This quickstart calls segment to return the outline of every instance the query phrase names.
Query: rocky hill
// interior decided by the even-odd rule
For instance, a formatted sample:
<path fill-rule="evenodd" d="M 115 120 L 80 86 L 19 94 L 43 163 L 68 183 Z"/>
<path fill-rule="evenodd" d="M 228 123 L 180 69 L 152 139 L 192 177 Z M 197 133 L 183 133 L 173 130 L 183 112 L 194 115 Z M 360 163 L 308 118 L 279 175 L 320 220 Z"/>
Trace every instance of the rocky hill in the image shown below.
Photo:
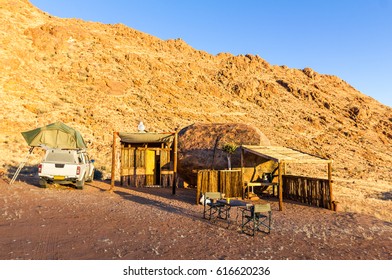
<path fill-rule="evenodd" d="M 111 160 L 112 131 L 136 131 L 137 124 L 142 119 L 148 131 L 170 131 L 196 123 L 244 123 L 262 131 L 273 144 L 282 145 L 334 159 L 334 175 L 344 178 L 362 178 L 392 181 L 392 109 L 363 94 L 336 76 L 320 74 L 309 68 L 295 69 L 270 64 L 259 56 L 249 54 L 236 56 L 226 53 L 215 55 L 194 49 L 181 39 L 163 40 L 138 31 L 121 24 L 111 25 L 55 17 L 41 11 L 25 0 L 0 0 L 0 112 L 0 168 L 6 169 L 19 163 L 28 148 L 19 132 L 42 126 L 57 121 L 61 121 L 79 130 L 88 142 L 99 169 L 108 170 Z"/>

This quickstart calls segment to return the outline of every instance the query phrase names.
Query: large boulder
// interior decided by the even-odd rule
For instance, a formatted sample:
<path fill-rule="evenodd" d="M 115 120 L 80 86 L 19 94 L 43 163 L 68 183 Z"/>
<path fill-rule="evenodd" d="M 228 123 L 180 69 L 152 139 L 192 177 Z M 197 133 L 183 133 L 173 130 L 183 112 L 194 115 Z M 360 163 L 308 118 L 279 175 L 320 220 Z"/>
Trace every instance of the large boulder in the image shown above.
<path fill-rule="evenodd" d="M 245 124 L 237 123 L 213 123 L 207 124 L 201 123 L 197 123 L 184 128 L 179 132 L 178 139 L 178 173 L 189 185 L 196 185 L 198 170 L 208 169 L 223 170 L 228 168 L 228 165 L 226 153 L 221 149 L 224 144 L 234 143 L 239 146 L 243 144 L 246 145 L 270 145 L 269 139 L 258 129 Z M 240 168 L 240 149 L 237 149 L 231 158 L 231 162 L 232 168 Z"/>

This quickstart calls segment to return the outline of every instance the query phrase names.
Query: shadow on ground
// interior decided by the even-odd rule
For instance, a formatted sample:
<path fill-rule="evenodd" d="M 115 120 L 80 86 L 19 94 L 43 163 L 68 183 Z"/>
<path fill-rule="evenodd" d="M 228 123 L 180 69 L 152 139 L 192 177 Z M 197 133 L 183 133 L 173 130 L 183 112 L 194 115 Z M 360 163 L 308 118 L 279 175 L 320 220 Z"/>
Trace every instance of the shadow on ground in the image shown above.
<path fill-rule="evenodd" d="M 173 195 L 172 188 L 164 188 L 158 187 L 154 188 L 146 187 L 141 187 L 137 188 L 133 187 L 128 187 L 116 186 L 115 193 L 127 197 L 131 195 L 125 191 L 130 190 L 135 192 L 140 193 L 140 196 L 145 196 L 146 194 L 150 194 L 165 198 L 170 200 L 174 200 L 183 202 L 195 205 L 196 197 L 196 189 L 190 189 L 176 188 L 176 194 Z"/>
<path fill-rule="evenodd" d="M 35 185 L 35 186 L 39 186 L 38 167 L 37 165 L 25 165 L 20 171 L 19 175 L 17 176 L 16 181 L 19 181 Z M 11 181 L 11 180 L 15 174 L 18 168 L 18 166 L 11 166 L 7 168 L 7 173 L 6 177 Z M 94 169 L 94 180 L 101 181 L 103 178 L 103 173 L 102 171 L 98 169 Z"/>

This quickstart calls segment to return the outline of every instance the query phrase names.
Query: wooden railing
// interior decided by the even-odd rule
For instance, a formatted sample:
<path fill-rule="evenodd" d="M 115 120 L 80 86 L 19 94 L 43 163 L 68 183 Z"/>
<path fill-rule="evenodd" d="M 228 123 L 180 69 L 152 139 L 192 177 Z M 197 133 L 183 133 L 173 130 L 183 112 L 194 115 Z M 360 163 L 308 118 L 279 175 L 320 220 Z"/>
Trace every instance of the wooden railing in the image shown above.
<path fill-rule="evenodd" d="M 283 198 L 289 199 L 311 205 L 332 210 L 332 205 L 330 195 L 329 186 L 329 182 L 327 179 L 313 178 L 300 176 L 286 175 L 282 175 L 283 183 Z"/>

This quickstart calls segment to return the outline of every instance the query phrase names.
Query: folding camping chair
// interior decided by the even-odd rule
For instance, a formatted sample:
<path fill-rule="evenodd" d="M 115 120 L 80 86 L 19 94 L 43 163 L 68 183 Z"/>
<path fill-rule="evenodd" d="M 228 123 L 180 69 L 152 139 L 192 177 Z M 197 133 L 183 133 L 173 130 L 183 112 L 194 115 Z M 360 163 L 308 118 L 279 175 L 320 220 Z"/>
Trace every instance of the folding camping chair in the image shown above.
<path fill-rule="evenodd" d="M 250 235 L 254 236 L 257 230 L 269 234 L 271 229 L 272 213 L 270 204 L 256 204 L 249 209 L 242 209 L 242 215 L 241 232 Z M 264 230 L 260 229 L 263 228 Z"/>
<path fill-rule="evenodd" d="M 215 221 L 217 218 L 224 219 L 229 219 L 229 209 L 224 202 L 218 200 L 223 199 L 222 194 L 223 193 L 217 192 L 208 192 L 204 193 L 204 198 L 203 203 L 204 207 L 203 214 L 203 218 L 206 219 L 211 220 L 213 217 Z"/>

